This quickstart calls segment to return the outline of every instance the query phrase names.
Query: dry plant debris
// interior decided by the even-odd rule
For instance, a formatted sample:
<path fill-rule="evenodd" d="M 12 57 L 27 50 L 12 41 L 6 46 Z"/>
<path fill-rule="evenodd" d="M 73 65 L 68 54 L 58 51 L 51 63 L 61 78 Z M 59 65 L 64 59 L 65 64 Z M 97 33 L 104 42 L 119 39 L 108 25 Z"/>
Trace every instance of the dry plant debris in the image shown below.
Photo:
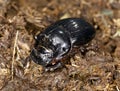
<path fill-rule="evenodd" d="M 0 90 L 3 91 L 120 91 L 120 0 L 62 0 L 0 0 Z M 31 48 L 33 47 L 34 41 L 34 36 L 45 29 L 45 28 L 59 19 L 67 18 L 70 17 L 83 17 L 87 20 L 92 24 L 93 24 L 96 29 L 96 36 L 92 42 L 87 45 L 81 47 L 81 52 L 70 58 L 68 64 L 66 64 L 66 68 L 61 69 L 54 72 L 43 72 L 41 66 L 36 64 L 30 60 L 26 60 L 30 53 Z"/>

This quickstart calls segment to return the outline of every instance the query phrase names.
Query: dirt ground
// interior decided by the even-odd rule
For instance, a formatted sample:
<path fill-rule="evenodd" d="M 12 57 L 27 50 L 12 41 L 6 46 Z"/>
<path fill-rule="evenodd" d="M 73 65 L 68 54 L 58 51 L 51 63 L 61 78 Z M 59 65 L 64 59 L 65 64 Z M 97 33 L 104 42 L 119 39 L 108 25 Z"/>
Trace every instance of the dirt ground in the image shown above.
<path fill-rule="evenodd" d="M 0 0 L 0 91 L 120 91 L 120 0 Z M 65 64 L 67 68 L 63 68 L 54 72 L 44 72 L 42 66 L 35 64 L 32 60 L 28 61 L 26 59 L 29 55 L 34 43 L 34 36 L 44 30 L 48 26 L 58 20 L 65 18 L 69 18 L 70 17 L 80 17 L 84 18 L 88 21 L 95 27 L 96 31 L 96 35 L 94 39 L 88 44 L 83 47 L 84 52 L 77 53 L 74 57 L 72 57 L 68 60 L 71 64 Z"/>

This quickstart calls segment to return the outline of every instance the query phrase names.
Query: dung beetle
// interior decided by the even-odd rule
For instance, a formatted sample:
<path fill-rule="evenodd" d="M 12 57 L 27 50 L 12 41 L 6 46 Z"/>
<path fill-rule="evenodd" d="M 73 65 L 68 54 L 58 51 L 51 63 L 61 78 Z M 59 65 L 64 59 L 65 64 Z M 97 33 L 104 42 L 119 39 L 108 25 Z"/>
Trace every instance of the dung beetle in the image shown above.
<path fill-rule="evenodd" d="M 43 32 L 39 34 L 35 37 L 35 41 L 34 48 L 32 50 L 30 55 L 33 61 L 38 64 L 43 66 L 44 68 L 45 66 L 46 71 L 52 71 L 62 67 L 63 65 L 62 61 L 61 60 L 65 58 L 70 52 L 74 52 L 71 50 L 75 50 L 73 49 L 78 48 L 83 45 L 87 43 L 93 39 L 95 35 L 95 30 L 93 26 L 89 23 L 83 19 L 81 18 L 69 18 L 61 20 L 60 20 L 51 25 L 43 31 Z"/>

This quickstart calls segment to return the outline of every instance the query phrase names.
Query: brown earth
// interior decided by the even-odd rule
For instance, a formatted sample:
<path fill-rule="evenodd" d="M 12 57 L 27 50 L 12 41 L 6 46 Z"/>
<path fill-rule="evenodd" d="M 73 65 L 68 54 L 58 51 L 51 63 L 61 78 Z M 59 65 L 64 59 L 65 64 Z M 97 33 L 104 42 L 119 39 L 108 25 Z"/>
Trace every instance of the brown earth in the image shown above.
<path fill-rule="evenodd" d="M 3 91 L 120 91 L 120 0 L 0 0 L 0 90 Z M 69 17 L 82 17 L 89 21 L 92 25 L 93 24 L 96 30 L 96 35 L 94 39 L 84 48 L 88 50 L 84 53 L 78 53 L 73 57 L 70 58 L 70 64 L 66 64 L 66 68 L 61 69 L 54 72 L 45 72 L 42 70 L 42 66 L 34 63 L 35 62 L 25 60 L 29 55 L 34 43 L 34 36 L 45 29 L 47 26 L 56 21 L 65 18 Z"/>

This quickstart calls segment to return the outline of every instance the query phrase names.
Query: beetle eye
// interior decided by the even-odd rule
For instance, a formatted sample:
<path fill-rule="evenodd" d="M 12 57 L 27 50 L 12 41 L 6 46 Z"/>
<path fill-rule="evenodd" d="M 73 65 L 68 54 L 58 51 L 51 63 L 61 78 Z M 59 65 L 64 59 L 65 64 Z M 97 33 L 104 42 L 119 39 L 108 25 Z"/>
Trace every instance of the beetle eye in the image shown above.
<path fill-rule="evenodd" d="M 61 49 L 64 51 L 66 51 L 66 48 L 64 47 Z"/>

